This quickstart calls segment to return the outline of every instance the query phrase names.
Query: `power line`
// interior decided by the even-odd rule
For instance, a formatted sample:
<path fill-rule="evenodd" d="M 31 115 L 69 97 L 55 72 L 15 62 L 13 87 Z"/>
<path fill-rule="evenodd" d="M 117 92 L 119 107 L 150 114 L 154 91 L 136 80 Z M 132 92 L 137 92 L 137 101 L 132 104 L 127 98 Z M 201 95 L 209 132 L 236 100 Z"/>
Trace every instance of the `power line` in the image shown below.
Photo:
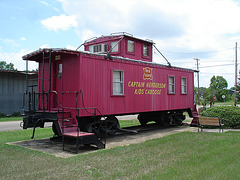
<path fill-rule="evenodd" d="M 204 54 L 213 53 L 226 51 L 235 49 L 233 48 L 227 48 L 229 49 L 219 50 L 210 51 L 202 52 L 179 52 L 169 51 L 161 50 L 164 52 L 178 54 Z"/>
<path fill-rule="evenodd" d="M 231 64 L 223 64 L 219 65 L 205 66 L 199 68 L 202 68 L 215 67 L 222 66 L 235 65 L 233 63 Z"/>
<path fill-rule="evenodd" d="M 216 62 L 214 63 L 219 62 L 228 62 L 229 61 L 234 62 L 234 60 L 211 60 L 213 61 L 209 60 L 202 60 L 201 58 L 201 62 L 209 62 L 207 63 L 212 62 Z M 172 60 L 173 63 L 195 63 L 191 61 L 192 60 L 180 61 L 176 60 Z"/>
<path fill-rule="evenodd" d="M 204 73 L 200 72 L 200 74 L 236 74 L 234 73 L 227 73 L 217 72 L 213 73 L 215 72 L 209 73 Z"/>
<path fill-rule="evenodd" d="M 232 59 L 230 59 L 226 60 L 222 59 L 220 60 L 211 60 L 213 61 L 205 60 L 201 60 L 201 62 L 225 62 L 230 61 L 234 62 L 234 60 Z"/>

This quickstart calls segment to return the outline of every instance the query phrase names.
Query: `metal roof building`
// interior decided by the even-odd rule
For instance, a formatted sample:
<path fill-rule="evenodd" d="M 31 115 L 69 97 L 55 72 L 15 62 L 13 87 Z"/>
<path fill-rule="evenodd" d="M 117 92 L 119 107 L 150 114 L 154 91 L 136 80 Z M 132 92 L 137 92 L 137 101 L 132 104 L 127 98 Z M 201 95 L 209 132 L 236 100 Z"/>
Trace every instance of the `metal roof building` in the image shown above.
<path fill-rule="evenodd" d="M 0 70 L 0 113 L 9 114 L 13 114 L 11 113 L 18 112 L 23 113 L 22 111 L 23 99 L 23 95 L 26 90 L 26 72 L 18 71 L 12 71 Z M 30 79 L 30 84 L 32 84 L 38 85 L 37 81 L 38 75 L 37 73 L 29 73 L 28 75 L 28 79 Z M 34 87 L 37 91 L 37 87 L 38 86 Z"/>

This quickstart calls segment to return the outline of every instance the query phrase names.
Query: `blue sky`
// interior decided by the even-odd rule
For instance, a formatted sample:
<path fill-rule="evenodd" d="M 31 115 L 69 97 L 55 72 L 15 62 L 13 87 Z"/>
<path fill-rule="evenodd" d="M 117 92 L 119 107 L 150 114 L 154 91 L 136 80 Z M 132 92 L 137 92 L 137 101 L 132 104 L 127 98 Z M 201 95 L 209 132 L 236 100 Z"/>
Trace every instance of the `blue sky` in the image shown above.
<path fill-rule="evenodd" d="M 77 33 L 73 33 L 73 28 L 66 29 L 66 30 L 50 31 L 41 23 L 41 21 L 50 17 L 59 15 L 64 14 L 60 1 L 49 1 L 48 3 L 44 1 L 32 0 L 20 0 L 22 1 L 15 0 L 11 0 L 7 1 L 3 0 L 0 0 L 0 22 L 1 26 L 0 33 L 0 40 L 1 52 L 11 53 L 13 52 L 17 52 L 24 49 L 27 50 L 33 50 L 45 45 L 49 45 L 56 47 L 64 47 L 68 44 L 72 44 L 77 46 L 79 40 L 76 34 Z"/>
<path fill-rule="evenodd" d="M 238 23 L 240 18 L 240 1 L 236 0 L 160 0 L 53 0 L 0 0 L 0 61 L 5 61 L 13 63 L 18 70 L 25 70 L 25 63 L 21 57 L 26 54 L 35 50 L 46 47 L 75 49 L 85 40 L 95 36 L 108 35 L 114 32 L 128 32 L 140 38 L 153 40 L 158 48 L 168 59 L 172 65 L 194 69 L 196 69 L 196 62 L 193 58 L 200 58 L 200 86 L 209 87 L 210 78 L 214 75 L 219 75 L 224 77 L 228 82 L 230 88 L 234 85 L 234 76 L 235 42 L 238 42 L 240 48 L 240 23 Z M 154 51 L 154 61 L 163 64 L 167 63 Z M 37 69 L 37 64 L 31 64 L 31 69 Z"/>

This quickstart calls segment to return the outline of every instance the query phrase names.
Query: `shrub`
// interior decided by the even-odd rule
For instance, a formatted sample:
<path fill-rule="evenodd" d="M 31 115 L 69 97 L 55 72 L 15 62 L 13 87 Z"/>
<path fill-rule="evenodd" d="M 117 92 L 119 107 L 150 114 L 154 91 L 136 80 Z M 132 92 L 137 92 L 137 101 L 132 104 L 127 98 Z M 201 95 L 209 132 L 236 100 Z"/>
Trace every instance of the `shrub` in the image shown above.
<path fill-rule="evenodd" d="M 0 113 L 0 117 L 6 117 L 6 114 L 2 113 Z"/>
<path fill-rule="evenodd" d="M 19 112 L 15 112 L 10 116 L 15 117 L 20 117 L 21 115 L 21 113 Z"/>
<path fill-rule="evenodd" d="M 240 108 L 235 106 L 215 106 L 208 108 L 201 113 L 201 116 L 210 117 L 219 117 L 222 121 L 226 127 L 233 128 L 240 128 Z"/>

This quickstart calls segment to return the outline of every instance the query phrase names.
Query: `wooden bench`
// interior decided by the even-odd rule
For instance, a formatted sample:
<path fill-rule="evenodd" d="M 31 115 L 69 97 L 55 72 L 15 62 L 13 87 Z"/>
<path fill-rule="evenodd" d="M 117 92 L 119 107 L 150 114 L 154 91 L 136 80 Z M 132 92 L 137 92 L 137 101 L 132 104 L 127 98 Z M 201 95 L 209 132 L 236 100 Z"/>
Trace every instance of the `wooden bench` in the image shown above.
<path fill-rule="evenodd" d="M 221 119 L 217 117 L 198 117 L 198 133 L 200 128 L 201 128 L 201 132 L 203 131 L 203 127 L 206 126 L 215 126 L 219 127 L 219 134 L 222 131 L 223 134 L 223 129 L 224 125 L 221 121 Z"/>

